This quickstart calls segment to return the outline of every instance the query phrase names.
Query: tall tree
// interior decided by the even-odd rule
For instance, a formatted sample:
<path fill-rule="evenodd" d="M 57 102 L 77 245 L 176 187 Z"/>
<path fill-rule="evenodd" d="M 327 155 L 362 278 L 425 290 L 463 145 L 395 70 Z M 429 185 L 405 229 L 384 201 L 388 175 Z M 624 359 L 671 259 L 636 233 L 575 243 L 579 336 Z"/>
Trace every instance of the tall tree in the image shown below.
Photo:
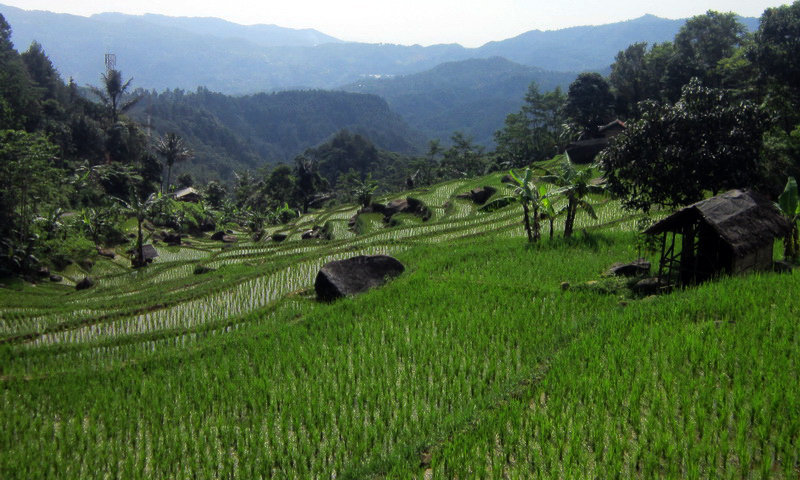
<path fill-rule="evenodd" d="M 612 65 L 608 81 L 616 96 L 616 112 L 621 116 L 626 118 L 635 115 L 637 103 L 646 99 L 651 92 L 649 87 L 650 81 L 648 77 L 647 61 L 647 42 L 639 42 L 631 45 L 616 55 L 615 61 Z"/>
<path fill-rule="evenodd" d="M 473 138 L 457 130 L 451 137 L 452 146 L 445 151 L 440 165 L 446 176 L 465 176 L 467 177 L 479 175 L 484 173 L 485 165 L 482 154 L 485 147 L 475 144 Z"/>
<path fill-rule="evenodd" d="M 585 136 L 592 136 L 596 135 L 598 127 L 612 120 L 613 112 L 614 98 L 607 81 L 599 73 L 581 73 L 569 87 L 564 111 L 571 121 L 580 128 Z"/>
<path fill-rule="evenodd" d="M 695 77 L 700 78 L 704 85 L 716 88 L 722 87 L 722 75 L 719 69 L 719 62 L 733 55 L 736 49 L 742 45 L 746 37 L 746 29 L 733 12 L 723 13 L 709 10 L 707 13 L 690 18 L 682 27 L 676 36 L 674 42 L 676 53 L 672 70 L 682 76 L 681 85 L 687 83 L 690 78 Z"/>
<path fill-rule="evenodd" d="M 11 27 L 0 13 L 0 129 L 24 129 L 32 132 L 40 121 L 40 107 L 38 95 L 23 63 L 11 40 Z"/>
<path fill-rule="evenodd" d="M 701 200 L 706 189 L 715 193 L 726 189 L 752 186 L 758 184 L 761 173 L 759 162 L 765 119 L 763 112 L 752 102 L 734 100 L 728 91 L 703 87 L 696 78 L 683 88 L 682 97 L 673 105 L 650 101 L 643 102 L 641 118 L 628 123 L 625 131 L 616 137 L 599 156 L 609 190 L 621 198 L 627 207 L 648 210 L 654 205 L 674 207 Z"/>
<path fill-rule="evenodd" d="M 139 101 L 140 97 L 126 98 L 133 78 L 123 81 L 122 73 L 114 68 L 101 75 L 102 83 L 102 88 L 91 86 L 90 89 L 102 102 L 106 106 L 109 118 L 112 124 L 116 123 L 119 119 L 119 115 L 128 111 Z"/>
<path fill-rule="evenodd" d="M 155 146 L 156 152 L 164 158 L 167 169 L 166 185 L 168 191 L 170 186 L 171 170 L 174 164 L 188 160 L 192 157 L 192 153 L 186 145 L 182 138 L 173 132 L 170 132 L 158 139 Z M 162 182 L 161 189 L 162 194 L 164 190 L 164 182 Z"/>
<path fill-rule="evenodd" d="M 519 167 L 551 157 L 560 149 L 564 147 L 563 136 L 564 124 L 563 109 L 566 98 L 560 88 L 544 94 L 540 93 L 536 84 L 532 82 L 524 98 L 525 102 L 519 112 L 510 114 L 506 118 L 504 128 L 495 133 L 498 154 L 513 167 Z"/>
<path fill-rule="evenodd" d="M 756 65 L 761 79 L 769 89 L 768 102 L 779 115 L 784 132 L 788 134 L 800 121 L 800 62 L 800 0 L 791 4 L 765 10 L 760 20 L 760 26 L 754 37 L 754 41 L 747 53 L 748 58 Z"/>

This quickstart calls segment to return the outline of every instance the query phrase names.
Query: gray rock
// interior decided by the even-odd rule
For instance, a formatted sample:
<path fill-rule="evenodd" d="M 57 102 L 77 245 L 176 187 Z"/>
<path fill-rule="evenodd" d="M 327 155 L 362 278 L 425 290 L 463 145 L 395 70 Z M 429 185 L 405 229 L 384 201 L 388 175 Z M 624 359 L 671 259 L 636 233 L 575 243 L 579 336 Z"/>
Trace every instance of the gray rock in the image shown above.
<path fill-rule="evenodd" d="M 490 186 L 485 186 L 473 189 L 469 192 L 459 195 L 458 194 L 458 198 L 470 199 L 475 203 L 479 205 L 485 204 L 488 200 L 497 190 Z"/>
<path fill-rule="evenodd" d="M 177 246 L 181 244 L 182 239 L 182 235 L 179 233 L 162 232 L 162 240 L 169 245 L 173 246 Z"/>
<path fill-rule="evenodd" d="M 315 282 L 315 290 L 319 299 L 325 301 L 331 301 L 344 296 L 357 294 L 382 285 L 390 278 L 398 276 L 404 271 L 404 266 L 395 258 L 384 255 L 377 255 L 373 256 L 358 256 L 344 260 L 330 262 L 324 265 L 317 275 Z"/>
<path fill-rule="evenodd" d="M 59 275 L 55 274 L 51 274 L 49 278 L 51 282 L 53 282 L 57 283 L 62 281 L 63 279 L 63 277 Z"/>
<path fill-rule="evenodd" d="M 90 277 L 85 277 L 75 285 L 76 290 L 84 290 L 90 288 L 95 285 L 95 281 Z"/>

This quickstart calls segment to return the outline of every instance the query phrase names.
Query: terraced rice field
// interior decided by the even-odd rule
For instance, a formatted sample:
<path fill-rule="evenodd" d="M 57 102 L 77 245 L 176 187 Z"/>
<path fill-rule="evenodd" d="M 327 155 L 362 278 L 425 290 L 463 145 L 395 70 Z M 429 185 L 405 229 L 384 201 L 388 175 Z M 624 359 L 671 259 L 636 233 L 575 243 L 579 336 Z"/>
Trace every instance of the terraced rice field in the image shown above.
<path fill-rule="evenodd" d="M 365 218 L 360 235 L 346 229 L 355 206 L 320 212 L 275 230 L 291 234 L 285 242 L 241 240 L 231 247 L 196 238 L 189 247 L 163 249 L 156 263 L 138 272 L 108 261 L 94 289 L 78 292 L 67 285 L 42 285 L 0 292 L 0 478 L 711 478 L 798 478 L 800 474 L 800 353 L 798 275 L 763 275 L 727 279 L 657 298 L 634 300 L 580 288 L 562 291 L 560 282 L 578 284 L 594 279 L 612 262 L 636 258 L 634 231 L 638 217 L 622 211 L 616 201 L 595 197 L 598 220 L 579 215 L 574 241 L 553 240 L 527 247 L 517 205 L 486 214 L 454 196 L 486 183 L 501 188 L 498 176 L 453 182 L 406 193 L 424 201 L 434 212 L 428 223 L 408 216 L 389 229 L 378 216 Z M 406 273 L 383 288 L 355 298 L 324 305 L 313 300 L 313 277 L 324 262 L 357 254 L 393 254 L 407 265 Z M 329 222 L 334 240 L 299 240 L 302 230 Z M 217 269 L 201 276 L 192 273 L 198 264 Z"/>

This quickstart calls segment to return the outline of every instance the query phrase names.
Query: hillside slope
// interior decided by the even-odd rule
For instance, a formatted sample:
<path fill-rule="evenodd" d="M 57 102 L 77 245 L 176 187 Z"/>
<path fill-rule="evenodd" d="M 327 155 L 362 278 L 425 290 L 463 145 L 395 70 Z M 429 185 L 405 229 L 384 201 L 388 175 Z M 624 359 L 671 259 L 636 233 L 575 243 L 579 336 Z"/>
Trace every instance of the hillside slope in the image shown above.
<path fill-rule="evenodd" d="M 293 91 L 237 97 L 229 96 L 203 89 L 191 93 L 175 90 L 159 93 L 140 91 L 142 98 L 129 115 L 143 125 L 150 124 L 157 136 L 171 131 L 183 136 L 194 152 L 195 158 L 186 164 L 177 165 L 176 172 L 192 171 L 198 179 L 219 178 L 231 181 L 234 171 L 257 168 L 267 163 L 288 162 L 308 148 L 319 144 L 335 133 L 343 129 L 362 134 L 382 149 L 405 153 L 413 153 L 421 150 L 426 140 L 424 136 L 411 128 L 380 98 L 374 95 L 321 91 Z"/>

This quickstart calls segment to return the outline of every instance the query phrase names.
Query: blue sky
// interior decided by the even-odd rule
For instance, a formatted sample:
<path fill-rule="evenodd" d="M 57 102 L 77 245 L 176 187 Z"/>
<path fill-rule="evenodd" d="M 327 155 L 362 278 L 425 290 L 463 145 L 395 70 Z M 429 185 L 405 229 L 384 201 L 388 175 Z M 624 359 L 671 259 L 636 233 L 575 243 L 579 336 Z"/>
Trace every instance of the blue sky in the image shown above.
<path fill-rule="evenodd" d="M 549 30 L 581 25 L 595 25 L 635 18 L 648 13 L 667 18 L 683 18 L 703 13 L 708 10 L 733 11 L 742 15 L 758 17 L 765 8 L 777 6 L 787 2 L 762 0 L 672 0 L 668 1 L 574 0 L 393 0 L 287 0 L 281 1 L 223 0 L 0 0 L 4 4 L 26 9 L 34 9 L 81 15 L 112 11 L 134 14 L 156 13 L 174 16 L 202 16 L 217 17 L 243 24 L 265 23 L 295 28 L 313 28 L 341 39 L 351 41 L 410 44 L 459 43 L 465 46 L 474 47 L 493 40 L 502 40 L 533 29 Z"/>

